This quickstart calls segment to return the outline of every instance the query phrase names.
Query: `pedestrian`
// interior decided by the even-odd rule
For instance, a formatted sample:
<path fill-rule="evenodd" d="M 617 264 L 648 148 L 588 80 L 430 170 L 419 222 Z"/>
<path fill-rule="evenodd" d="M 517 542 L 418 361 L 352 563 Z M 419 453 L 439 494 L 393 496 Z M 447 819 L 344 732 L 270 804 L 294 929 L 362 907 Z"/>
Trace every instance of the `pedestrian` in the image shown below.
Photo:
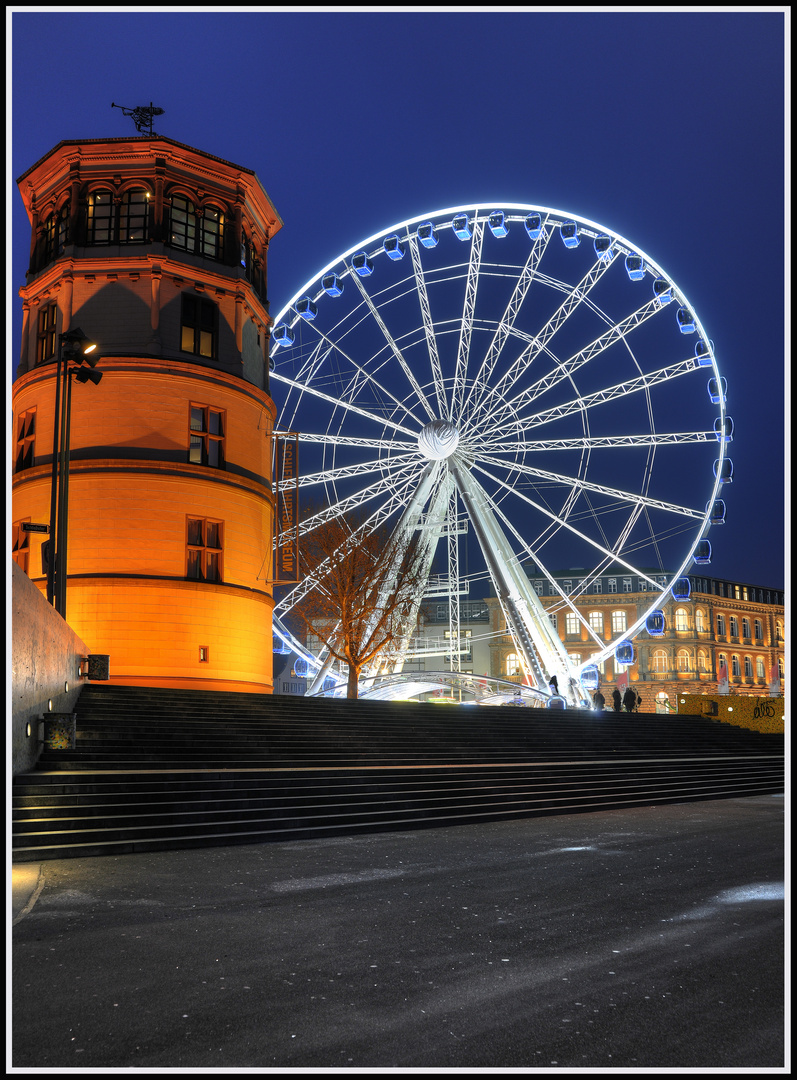
<path fill-rule="evenodd" d="M 614 711 L 619 713 L 621 710 L 621 697 L 620 693 L 619 688 L 615 688 L 612 693 Z"/>
<path fill-rule="evenodd" d="M 597 711 L 599 712 L 603 711 L 605 704 L 605 699 L 599 689 L 598 689 L 593 697 L 593 702 Z"/>
<path fill-rule="evenodd" d="M 641 693 L 637 692 L 636 705 L 636 712 L 639 712 L 642 704 L 642 700 Z"/>
<path fill-rule="evenodd" d="M 636 695 L 629 685 L 623 696 L 622 702 L 626 712 L 630 713 L 633 712 L 636 702 Z"/>
<path fill-rule="evenodd" d="M 549 681 L 549 687 L 553 695 L 559 695 L 558 680 L 554 674 Z"/>

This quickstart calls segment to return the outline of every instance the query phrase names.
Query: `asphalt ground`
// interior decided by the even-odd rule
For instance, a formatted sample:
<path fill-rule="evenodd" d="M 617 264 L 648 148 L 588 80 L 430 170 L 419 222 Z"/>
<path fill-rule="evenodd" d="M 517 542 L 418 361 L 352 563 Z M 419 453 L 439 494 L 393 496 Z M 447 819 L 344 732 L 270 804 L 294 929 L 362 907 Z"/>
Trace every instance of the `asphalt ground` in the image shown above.
<path fill-rule="evenodd" d="M 522 1070 L 789 1070 L 784 993 L 784 798 L 763 796 L 363 836 L 56 861 L 15 867 L 9 1072 L 37 1070 L 335 1071 Z"/>

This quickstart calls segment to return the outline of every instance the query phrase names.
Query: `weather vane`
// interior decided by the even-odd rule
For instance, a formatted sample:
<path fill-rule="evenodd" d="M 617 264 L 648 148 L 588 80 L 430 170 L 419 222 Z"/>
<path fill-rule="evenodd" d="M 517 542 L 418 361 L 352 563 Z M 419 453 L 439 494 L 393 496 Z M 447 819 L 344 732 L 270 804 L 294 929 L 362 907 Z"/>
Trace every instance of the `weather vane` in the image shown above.
<path fill-rule="evenodd" d="M 165 110 L 154 106 L 151 102 L 149 106 L 141 106 L 131 109 L 112 103 L 112 107 L 120 108 L 125 116 L 129 116 L 133 118 L 137 130 L 152 137 L 158 135 L 152 129 L 153 117 L 162 115 Z"/>

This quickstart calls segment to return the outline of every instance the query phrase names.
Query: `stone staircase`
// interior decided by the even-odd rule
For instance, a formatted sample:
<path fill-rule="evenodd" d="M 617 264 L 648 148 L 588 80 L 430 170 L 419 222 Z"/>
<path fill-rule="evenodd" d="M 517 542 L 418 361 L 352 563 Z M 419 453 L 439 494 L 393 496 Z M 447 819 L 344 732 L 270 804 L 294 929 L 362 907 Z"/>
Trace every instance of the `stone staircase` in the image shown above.
<path fill-rule="evenodd" d="M 778 793 L 784 789 L 784 740 L 694 716 L 603 713 L 300 698 L 88 684 L 78 700 L 76 750 L 44 750 L 35 771 L 13 778 L 12 860 L 27 861 L 365 833 L 676 802 Z"/>

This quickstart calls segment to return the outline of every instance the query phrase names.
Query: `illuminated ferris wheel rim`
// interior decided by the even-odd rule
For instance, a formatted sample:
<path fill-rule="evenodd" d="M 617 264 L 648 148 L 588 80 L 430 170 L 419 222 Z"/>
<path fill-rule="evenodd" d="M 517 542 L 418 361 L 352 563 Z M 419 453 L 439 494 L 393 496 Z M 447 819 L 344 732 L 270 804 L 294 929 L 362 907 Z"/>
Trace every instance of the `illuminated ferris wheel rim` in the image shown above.
<path fill-rule="evenodd" d="M 362 240 L 331 261 L 303 285 L 275 317 L 273 325 L 294 327 L 304 321 L 297 307 L 300 302 L 319 300 L 326 291 L 320 284 L 332 272 L 340 279 L 354 276 L 353 256 L 375 258 L 386 252 L 385 241 L 396 237 L 402 244 L 414 237 L 418 239 L 420 226 L 430 225 L 434 234 L 449 227 L 458 216 L 466 214 L 468 224 L 486 226 L 499 211 L 507 222 L 522 222 L 531 214 L 543 216 L 545 228 L 554 229 L 573 223 L 578 234 L 593 238 L 608 237 L 619 254 L 636 256 L 640 258 L 646 275 L 656 275 L 667 283 L 677 304 L 687 309 L 694 323 L 694 333 L 709 349 L 710 363 L 699 362 L 707 373 L 710 367 L 719 386 L 721 380 L 712 344 L 689 299 L 656 260 L 621 234 L 603 225 L 573 213 L 534 204 L 499 202 L 474 203 L 442 209 L 405 219 Z M 665 573 L 671 585 L 692 565 L 698 544 L 708 531 L 712 508 L 720 494 L 726 450 L 724 439 L 718 438 L 718 460 L 712 492 L 691 546 L 675 572 L 670 567 Z M 430 461 L 441 461 L 453 454 L 460 433 L 454 428 L 446 432 L 442 443 L 439 430 L 431 434 L 433 425 L 451 423 L 445 417 L 429 420 L 418 434 L 417 450 Z M 647 617 L 658 608 L 666 593 L 667 589 L 653 596 L 652 604 L 625 633 L 629 639 L 644 628 Z M 582 669 L 611 655 L 617 643 L 615 639 L 602 652 L 593 654 L 581 665 Z M 272 337 L 272 359 L 275 377 L 291 383 L 275 369 L 284 346 Z M 725 421 L 725 397 L 722 391 L 717 403 L 723 432 Z M 631 571 L 639 572 L 617 552 L 611 555 L 618 565 L 626 565 Z M 547 279 L 547 284 L 558 284 L 565 290 L 573 290 L 572 286 Z"/>
<path fill-rule="evenodd" d="M 474 212 L 478 215 L 484 214 L 486 222 L 491 214 L 499 210 L 508 211 L 507 221 L 520 221 L 531 212 L 547 215 L 554 227 L 572 221 L 584 227 L 586 235 L 606 235 L 611 237 L 625 253 L 640 256 L 645 265 L 669 282 L 681 304 L 692 312 L 699 335 L 708 343 L 709 339 L 691 303 L 672 278 L 653 257 L 619 233 L 580 215 L 540 205 L 498 201 L 468 204 L 420 214 L 390 226 L 362 240 L 334 259 L 304 283 L 273 319 L 274 327 L 286 320 L 286 316 L 292 311 L 291 326 L 300 317 L 295 310 L 296 302 L 327 274 L 344 264 L 340 276 L 351 276 L 351 257 L 364 250 L 371 258 L 382 252 L 384 239 L 391 234 L 404 230 L 409 234 L 412 227 L 441 218 L 438 228 L 443 228 L 458 214 Z M 279 343 L 272 341 L 272 357 L 281 347 Z M 712 358 L 715 375 L 719 377 L 712 348 Z M 367 250 L 376 244 L 372 251 Z"/>

